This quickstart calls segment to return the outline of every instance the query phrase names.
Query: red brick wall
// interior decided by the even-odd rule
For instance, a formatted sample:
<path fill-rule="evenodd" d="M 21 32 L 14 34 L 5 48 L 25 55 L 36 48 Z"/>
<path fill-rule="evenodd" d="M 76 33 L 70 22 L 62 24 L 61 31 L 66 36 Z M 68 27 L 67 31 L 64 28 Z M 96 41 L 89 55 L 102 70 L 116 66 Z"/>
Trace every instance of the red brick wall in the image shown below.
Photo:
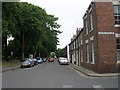
<path fill-rule="evenodd" d="M 98 63 L 99 61 L 98 67 L 98 71 L 101 72 L 114 72 L 116 67 L 117 58 L 116 53 L 116 41 L 115 34 L 98 34 Z M 114 25 L 114 15 L 113 4 L 109 2 L 103 2 L 101 3 L 96 3 L 96 7 L 97 23 L 97 31 L 100 32 L 115 32 Z"/>
<path fill-rule="evenodd" d="M 120 33 L 120 28 L 115 28 L 114 25 L 115 25 L 114 18 L 114 11 L 112 2 L 95 2 L 97 3 L 92 3 L 92 7 L 93 23 L 93 31 L 90 31 L 90 22 L 89 24 L 88 22 L 88 35 L 85 35 L 85 21 L 83 17 L 84 28 L 83 26 L 82 37 L 83 35 L 82 39 L 83 43 L 82 45 L 83 57 L 83 62 L 80 62 L 80 65 L 88 69 L 98 72 L 116 72 L 116 71 L 118 68 L 117 64 L 116 66 L 117 58 L 116 51 L 117 53 L 116 46 L 116 38 L 114 33 Z M 92 48 L 91 47 L 91 43 L 90 39 L 93 35 L 94 37 L 94 52 L 95 60 L 95 64 L 92 64 L 91 61 L 91 52 Z M 89 50 L 89 63 L 86 62 L 86 40 L 88 40 Z M 98 34 L 98 32 L 111 32 L 114 34 Z M 71 53 L 75 52 L 76 50 L 75 48 Z M 88 12 L 88 21 L 89 22 L 89 14 Z"/>
<path fill-rule="evenodd" d="M 83 36 L 84 45 L 83 43 L 84 57 L 84 62 L 81 63 L 82 66 L 95 71 L 100 72 L 112 72 L 116 71 L 116 64 L 117 60 L 116 51 L 116 41 L 115 34 L 98 34 L 98 32 L 116 32 L 114 26 L 115 25 L 114 18 L 114 13 L 113 4 L 110 2 L 95 2 L 97 3 L 93 3 L 92 6 L 93 22 L 94 27 L 93 25 L 94 30 L 91 32 L 86 36 L 85 33 L 85 29 L 84 27 L 83 34 L 84 38 Z M 93 36 L 94 36 L 94 44 L 95 60 L 95 64 L 91 64 L 91 46 L 90 37 Z M 86 63 L 86 47 L 85 40 L 88 40 L 89 50 L 89 56 L 90 54 L 89 58 L 90 62 L 88 63 Z M 90 31 L 90 26 L 88 30 Z M 83 23 L 85 24 L 85 22 Z M 85 27 L 85 25 L 83 26 Z M 89 14 L 88 15 L 89 17 Z"/>

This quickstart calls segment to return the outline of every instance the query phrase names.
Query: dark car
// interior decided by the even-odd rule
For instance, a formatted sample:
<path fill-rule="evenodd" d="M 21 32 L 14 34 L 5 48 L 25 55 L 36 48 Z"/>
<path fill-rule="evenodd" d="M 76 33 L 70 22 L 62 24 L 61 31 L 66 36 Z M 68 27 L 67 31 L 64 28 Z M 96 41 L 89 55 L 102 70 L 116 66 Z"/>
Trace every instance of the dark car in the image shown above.
<path fill-rule="evenodd" d="M 34 62 L 33 59 L 27 58 L 26 57 L 23 61 L 22 63 L 21 61 L 21 68 L 26 67 L 33 67 L 34 66 Z"/>
<path fill-rule="evenodd" d="M 38 62 L 36 58 L 32 59 L 34 60 L 34 65 L 38 65 Z"/>

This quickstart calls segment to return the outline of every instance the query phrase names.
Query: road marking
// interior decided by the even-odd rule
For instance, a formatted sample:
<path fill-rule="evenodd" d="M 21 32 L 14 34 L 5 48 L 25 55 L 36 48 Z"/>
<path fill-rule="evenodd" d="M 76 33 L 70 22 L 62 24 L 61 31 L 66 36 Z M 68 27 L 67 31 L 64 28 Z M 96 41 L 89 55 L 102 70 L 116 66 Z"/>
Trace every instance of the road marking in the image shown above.
<path fill-rule="evenodd" d="M 71 85 L 63 85 L 63 88 L 73 88 L 73 86 Z"/>
<path fill-rule="evenodd" d="M 94 86 L 95 90 L 103 90 L 105 89 L 101 86 L 103 85 L 94 85 L 93 83 L 93 88 Z"/>

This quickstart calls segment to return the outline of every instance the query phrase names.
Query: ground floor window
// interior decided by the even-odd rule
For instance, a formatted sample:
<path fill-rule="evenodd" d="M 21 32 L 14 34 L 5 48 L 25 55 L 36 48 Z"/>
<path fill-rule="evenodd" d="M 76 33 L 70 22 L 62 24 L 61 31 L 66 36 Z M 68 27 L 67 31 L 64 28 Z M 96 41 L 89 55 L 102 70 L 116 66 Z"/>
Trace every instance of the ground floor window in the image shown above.
<path fill-rule="evenodd" d="M 91 45 L 92 51 L 92 63 L 94 64 L 95 63 L 94 56 L 94 41 L 91 41 Z"/>
<path fill-rule="evenodd" d="M 117 51 L 117 61 L 120 61 L 120 37 L 117 37 L 116 39 Z"/>
<path fill-rule="evenodd" d="M 117 61 L 120 62 L 120 51 L 117 51 Z"/>
<path fill-rule="evenodd" d="M 83 62 L 83 52 L 82 49 L 80 55 L 81 53 L 81 62 Z"/>
<path fill-rule="evenodd" d="M 89 63 L 89 47 L 87 43 L 86 46 L 86 62 Z"/>
<path fill-rule="evenodd" d="M 78 66 L 78 51 L 76 51 L 76 63 Z"/>
<path fill-rule="evenodd" d="M 116 42 L 117 46 L 117 50 L 120 50 L 120 37 L 117 37 Z"/>

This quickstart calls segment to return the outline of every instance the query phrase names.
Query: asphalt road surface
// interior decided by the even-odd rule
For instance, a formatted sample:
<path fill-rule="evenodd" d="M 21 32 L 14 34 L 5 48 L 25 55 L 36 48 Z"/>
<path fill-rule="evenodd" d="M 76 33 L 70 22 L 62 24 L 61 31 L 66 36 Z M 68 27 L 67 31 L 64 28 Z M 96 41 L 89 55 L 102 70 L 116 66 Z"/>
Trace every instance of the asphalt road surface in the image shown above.
<path fill-rule="evenodd" d="M 45 62 L 34 67 L 30 68 L 22 68 L 15 70 L 4 72 L 2 74 L 2 87 L 5 88 L 118 88 L 118 77 L 89 77 L 79 72 L 78 72 L 71 68 L 70 67 L 69 65 L 59 65 L 57 61 L 53 62 Z"/>

